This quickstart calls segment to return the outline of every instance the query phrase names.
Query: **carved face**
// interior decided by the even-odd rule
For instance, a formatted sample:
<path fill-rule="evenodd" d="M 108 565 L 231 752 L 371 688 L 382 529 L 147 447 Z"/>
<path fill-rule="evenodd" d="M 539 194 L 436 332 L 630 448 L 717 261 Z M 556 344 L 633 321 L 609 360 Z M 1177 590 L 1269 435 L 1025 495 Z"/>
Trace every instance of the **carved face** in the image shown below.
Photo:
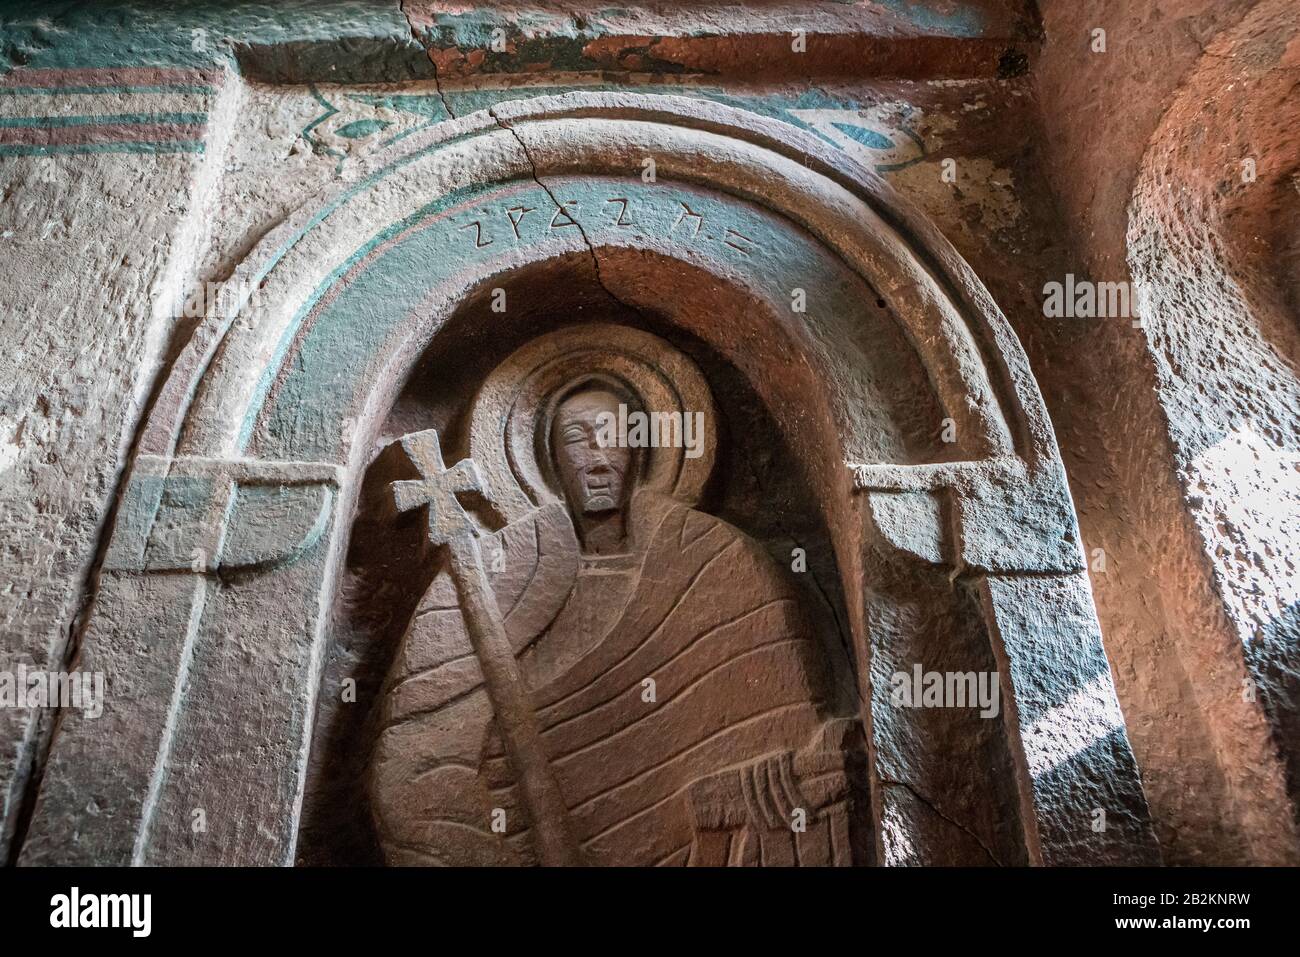
<path fill-rule="evenodd" d="M 625 505 L 629 490 L 627 477 L 632 464 L 632 451 L 627 447 L 612 445 L 603 448 L 598 440 L 603 413 L 617 418 L 620 399 L 609 391 L 594 386 L 575 393 L 564 400 L 557 409 L 552 426 L 551 443 L 556 466 L 566 499 L 576 514 L 595 515 L 620 509 Z"/>

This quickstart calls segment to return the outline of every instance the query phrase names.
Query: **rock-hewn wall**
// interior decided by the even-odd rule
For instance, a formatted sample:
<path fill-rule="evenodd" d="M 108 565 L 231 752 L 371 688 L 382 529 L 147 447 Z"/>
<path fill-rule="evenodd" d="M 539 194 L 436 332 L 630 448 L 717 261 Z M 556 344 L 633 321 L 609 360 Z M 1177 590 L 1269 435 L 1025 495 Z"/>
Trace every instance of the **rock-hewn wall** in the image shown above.
<path fill-rule="evenodd" d="M 1129 205 L 1162 116 L 1216 34 L 1248 16 L 1248 0 L 1078 4 L 978 1 L 760 6 L 739 21 L 731 8 L 687 4 L 613 10 L 597 4 L 509 5 L 474 12 L 443 2 L 202 5 L 184 11 L 146 4 L 44 5 L 0 18 L 0 302 L 0 607 L 0 634 L 7 657 L 43 667 L 76 661 L 81 606 L 93 592 L 103 535 L 142 413 L 164 369 L 197 325 L 196 284 L 221 282 L 261 238 L 321 187 L 350 180 L 362 160 L 430 126 L 510 99 L 580 89 L 677 93 L 732 105 L 803 127 L 885 178 L 937 224 L 984 280 L 1025 345 L 1055 424 L 1078 506 L 1085 550 L 1105 552 L 1091 576 L 1108 652 L 1166 856 L 1172 862 L 1294 860 L 1290 815 L 1276 813 L 1281 775 L 1276 744 L 1292 725 L 1262 705 L 1284 698 L 1290 660 L 1267 651 L 1253 675 L 1270 674 L 1261 704 L 1227 699 L 1248 675 L 1241 649 L 1259 630 L 1242 624 L 1266 605 L 1279 622 L 1294 606 L 1251 589 L 1295 582 L 1294 561 L 1276 553 L 1254 563 L 1250 551 L 1283 543 L 1284 527 L 1244 542 L 1192 518 L 1183 502 L 1196 449 L 1180 445 L 1169 427 L 1216 410 L 1216 394 L 1195 395 L 1196 374 L 1158 375 L 1159 339 L 1123 320 L 1045 320 L 1040 289 L 1069 271 L 1111 281 L 1128 278 L 1131 261 L 1159 273 L 1159 244 L 1134 257 L 1128 244 Z M 15 835 L 54 729 L 28 711 L 0 711 L 0 849 Z M 1293 430 L 1268 446 L 1283 470 L 1294 458 Z M 1164 135 L 1171 150 L 1196 111 L 1186 103 Z M 1106 28 L 1107 53 L 1091 51 L 1093 28 Z M 931 795 L 919 796 L 915 813 L 939 815 Z M 1283 627 L 1264 644 L 1274 650 L 1294 640 Z M 1223 390 L 1270 386 L 1226 376 Z M 1287 316 L 1285 298 L 1272 298 L 1270 315 Z M 1296 356 L 1288 340 L 1278 376 Z M 953 841 L 979 840 L 959 827 Z"/>
<path fill-rule="evenodd" d="M 1296 841 L 1281 777 L 1280 750 L 1294 747 L 1294 731 L 1265 719 L 1264 701 L 1249 700 L 1249 683 L 1278 684 L 1246 666 L 1261 627 L 1242 614 L 1234 590 L 1244 588 L 1284 610 L 1296 559 L 1275 540 L 1243 547 L 1233 525 L 1283 521 L 1293 513 L 1295 442 L 1276 431 L 1293 413 L 1273 411 L 1273 440 L 1262 450 L 1233 452 L 1243 418 L 1233 407 L 1294 387 L 1294 352 L 1284 345 L 1261 380 L 1212 384 L 1225 366 L 1259 367 L 1256 326 L 1277 323 L 1275 306 L 1234 304 L 1228 292 L 1241 278 L 1179 280 L 1170 266 L 1181 244 L 1203 258 L 1190 272 L 1231 270 L 1232 249 L 1249 245 L 1253 268 L 1276 269 L 1271 237 L 1255 224 L 1219 231 L 1215 207 L 1243 191 L 1267 206 L 1281 195 L 1270 184 L 1242 185 L 1242 161 L 1251 155 L 1277 178 L 1297 157 L 1267 120 L 1243 135 L 1240 117 L 1273 112 L 1289 99 L 1277 88 L 1262 90 L 1259 75 L 1280 69 L 1296 31 L 1265 3 L 1189 2 L 1042 4 L 1045 43 L 1035 75 L 1050 173 L 1079 273 L 1098 281 L 1148 280 L 1149 295 L 1133 290 L 1140 326 L 1123 318 L 1075 320 L 1059 332 L 1059 371 L 1043 380 L 1054 410 L 1088 548 L 1103 548 L 1108 570 L 1092 579 L 1121 697 L 1167 857 L 1173 862 L 1295 861 Z M 1151 227 L 1166 208 L 1200 239 L 1181 239 Z M 1268 20 L 1267 40 L 1234 39 L 1238 22 Z M 1194 520 L 1192 514 L 1218 494 L 1222 514 Z M 1219 478 L 1208 479 L 1197 459 L 1218 459 Z M 1208 155 L 1206 163 L 1178 162 L 1182 149 Z M 1221 64 L 1212 83 L 1193 79 L 1209 64 Z"/>

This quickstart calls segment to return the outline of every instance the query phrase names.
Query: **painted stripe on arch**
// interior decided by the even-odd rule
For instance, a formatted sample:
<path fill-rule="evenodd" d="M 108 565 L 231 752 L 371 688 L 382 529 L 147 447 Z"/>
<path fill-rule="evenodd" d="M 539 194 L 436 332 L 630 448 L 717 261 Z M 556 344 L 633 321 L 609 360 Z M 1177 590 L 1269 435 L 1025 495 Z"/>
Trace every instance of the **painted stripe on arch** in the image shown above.
<path fill-rule="evenodd" d="M 168 142 L 53 144 L 30 144 L 0 143 L 0 156 L 45 156 L 57 154 L 97 154 L 101 153 L 150 154 L 203 153 L 206 145 L 201 141 L 175 141 Z"/>

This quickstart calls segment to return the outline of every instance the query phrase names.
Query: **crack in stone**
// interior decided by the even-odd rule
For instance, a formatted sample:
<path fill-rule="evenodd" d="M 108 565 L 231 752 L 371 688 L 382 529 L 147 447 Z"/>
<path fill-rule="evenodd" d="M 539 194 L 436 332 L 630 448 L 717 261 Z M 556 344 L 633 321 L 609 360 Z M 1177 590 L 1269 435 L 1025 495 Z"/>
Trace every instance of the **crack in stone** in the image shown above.
<path fill-rule="evenodd" d="M 433 79 L 436 91 L 445 111 L 450 119 L 454 120 L 458 118 L 452 109 L 445 93 L 442 87 L 438 65 L 430 53 L 429 57 L 433 73 Z"/>
<path fill-rule="evenodd" d="M 490 105 L 486 110 L 499 127 L 509 133 L 519 145 L 529 165 L 531 177 L 538 186 L 545 192 L 557 209 L 565 214 L 577 228 L 590 257 L 596 282 L 608 298 L 618 307 L 632 312 L 649 324 L 650 319 L 639 307 L 623 300 L 609 288 L 602 273 L 598 255 L 582 223 L 561 204 L 550 187 L 539 176 L 535 162 L 526 143 L 517 130 L 500 118 Z"/>
<path fill-rule="evenodd" d="M 544 183 L 538 174 L 536 164 L 526 143 L 518 131 L 499 117 L 493 108 L 489 106 L 487 111 L 498 127 L 510 134 L 519 145 L 529 165 L 532 180 L 543 190 L 554 205 L 569 218 L 578 229 L 590 256 L 595 278 L 602 291 L 618 308 L 630 311 L 646 322 L 649 318 L 642 309 L 625 301 L 613 292 L 602 273 L 598 255 L 583 224 L 561 204 L 548 185 Z M 412 38 L 426 53 L 431 65 L 435 90 L 448 116 L 453 120 L 458 119 L 450 104 L 442 85 L 438 64 L 411 19 L 406 7 L 406 0 L 399 0 L 398 7 L 409 28 Z"/>
<path fill-rule="evenodd" d="M 556 208 L 567 215 L 578 229 L 590 256 L 595 277 L 602 290 L 616 306 L 631 311 L 645 321 L 649 318 L 640 308 L 623 300 L 610 289 L 602 275 L 598 255 L 584 227 L 575 215 L 571 215 L 560 202 L 551 189 L 539 176 L 536 164 L 526 143 L 518 131 L 500 118 L 492 107 L 488 107 L 487 111 L 499 128 L 511 134 L 520 147 L 529 165 L 531 177 L 546 194 Z M 813 580 L 817 591 L 827 606 L 836 625 L 841 645 L 850 662 L 855 661 L 851 649 L 844 644 L 844 632 L 836 607 L 813 572 Z M 869 699 L 864 697 L 860 688 L 854 683 L 849 692 L 861 709 L 869 713 L 870 707 Z M 994 862 L 1001 864 L 973 832 L 971 837 L 976 840 Z M 745 462 L 760 488 L 764 486 L 750 462 Z M 796 546 L 803 547 L 782 523 L 781 528 Z M 970 833 L 968 829 L 953 820 L 954 825 Z M 868 690 L 872 686 L 868 678 Z M 867 725 L 864 720 L 864 732 Z M 947 818 L 935 809 L 943 817 Z"/>
<path fill-rule="evenodd" d="M 974 840 L 994 864 L 1000 867 L 1006 867 L 993 853 L 980 836 L 968 827 L 944 812 L 934 803 L 923 795 L 913 786 L 907 782 L 879 776 L 878 781 L 883 786 L 901 787 L 910 793 L 925 806 L 942 819 L 956 827 Z"/>
<path fill-rule="evenodd" d="M 407 23 L 412 39 L 425 54 L 429 61 L 432 71 L 435 90 L 449 118 L 453 120 L 458 118 L 452 109 L 442 87 L 438 64 L 431 50 L 425 43 L 406 9 L 406 0 L 399 0 L 398 7 L 401 14 Z"/>

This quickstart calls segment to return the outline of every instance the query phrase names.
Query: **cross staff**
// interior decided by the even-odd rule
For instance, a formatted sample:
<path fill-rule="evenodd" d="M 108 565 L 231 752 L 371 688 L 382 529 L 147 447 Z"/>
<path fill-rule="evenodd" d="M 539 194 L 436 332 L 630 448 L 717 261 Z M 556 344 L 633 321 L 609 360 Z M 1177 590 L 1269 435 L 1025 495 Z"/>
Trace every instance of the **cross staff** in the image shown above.
<path fill-rule="evenodd" d="M 518 774 L 524 799 L 529 810 L 541 862 L 546 865 L 580 864 L 579 847 L 569 831 L 567 809 L 542 745 L 539 730 L 494 593 L 485 572 L 476 527 L 457 499 L 457 494 L 472 492 L 488 497 L 488 490 L 474 461 L 465 458 L 449 470 L 444 464 L 436 429 L 406 435 L 401 442 L 422 478 L 392 482 L 395 504 L 400 513 L 427 505 L 429 541 L 436 546 L 447 545 L 451 575 L 463 608 L 468 631 L 512 766 Z"/>

